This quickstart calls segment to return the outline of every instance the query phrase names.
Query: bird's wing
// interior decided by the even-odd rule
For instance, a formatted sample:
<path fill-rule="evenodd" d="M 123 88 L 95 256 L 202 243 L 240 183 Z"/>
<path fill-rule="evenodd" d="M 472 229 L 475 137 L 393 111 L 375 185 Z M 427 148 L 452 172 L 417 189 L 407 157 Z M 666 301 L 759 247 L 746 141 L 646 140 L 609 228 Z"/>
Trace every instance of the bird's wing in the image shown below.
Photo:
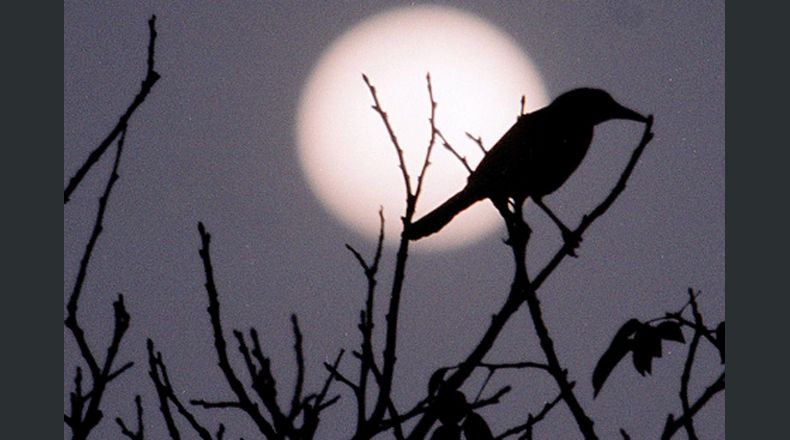
<path fill-rule="evenodd" d="M 547 120 L 545 111 L 542 109 L 521 117 L 497 142 L 489 151 L 469 178 L 469 184 L 483 188 L 493 188 L 502 184 L 502 179 L 507 179 L 515 173 L 522 173 L 525 168 L 525 163 L 529 163 L 540 150 L 544 142 Z"/>

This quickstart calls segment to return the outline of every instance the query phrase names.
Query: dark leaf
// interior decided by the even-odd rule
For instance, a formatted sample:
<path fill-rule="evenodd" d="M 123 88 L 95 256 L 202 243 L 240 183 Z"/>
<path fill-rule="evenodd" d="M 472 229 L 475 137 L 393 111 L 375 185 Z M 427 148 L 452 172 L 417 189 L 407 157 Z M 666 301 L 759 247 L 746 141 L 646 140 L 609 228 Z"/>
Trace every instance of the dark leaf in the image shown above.
<path fill-rule="evenodd" d="M 432 374 L 429 380 L 428 385 L 428 395 L 431 396 L 435 395 L 441 385 L 444 381 L 444 377 L 449 368 L 439 368 Z"/>
<path fill-rule="evenodd" d="M 469 406 L 464 394 L 456 389 L 440 397 L 435 403 L 434 406 L 437 417 L 442 424 L 457 424 L 467 413 L 469 409 Z"/>
<path fill-rule="evenodd" d="M 685 341 L 681 328 L 679 323 L 675 321 L 662 321 L 656 328 L 659 334 L 662 339 L 674 341 L 684 343 Z"/>
<path fill-rule="evenodd" d="M 637 331 L 634 337 L 634 341 L 635 345 L 643 345 L 651 357 L 658 358 L 662 356 L 662 350 L 661 335 L 659 331 L 655 328 L 646 324 Z"/>
<path fill-rule="evenodd" d="M 652 374 L 652 359 L 662 356 L 661 338 L 657 329 L 647 324 L 643 324 L 636 332 L 633 341 L 633 361 L 635 369 L 642 375 L 648 374 Z"/>
<path fill-rule="evenodd" d="M 431 437 L 431 440 L 461 440 L 461 429 L 459 426 L 450 424 L 452 425 L 441 425 L 436 429 Z"/>
<path fill-rule="evenodd" d="M 716 327 L 715 334 L 715 339 L 716 343 L 715 344 L 719 352 L 722 364 L 726 363 L 725 362 L 725 321 L 723 321 Z"/>
<path fill-rule="evenodd" d="M 599 393 L 605 381 L 616 366 L 631 349 L 631 342 L 630 337 L 641 325 L 640 321 L 635 319 L 631 319 L 624 324 L 618 331 L 614 337 L 609 347 L 599 360 L 594 370 L 592 380 L 594 391 L 594 398 Z"/>
<path fill-rule="evenodd" d="M 474 412 L 471 412 L 466 418 L 463 424 L 463 431 L 467 440 L 493 440 L 494 438 L 493 434 L 485 420 L 481 416 Z"/>
<path fill-rule="evenodd" d="M 651 374 L 652 364 L 652 357 L 645 348 L 644 346 L 635 346 L 633 353 L 633 364 L 636 370 L 640 375 Z"/>

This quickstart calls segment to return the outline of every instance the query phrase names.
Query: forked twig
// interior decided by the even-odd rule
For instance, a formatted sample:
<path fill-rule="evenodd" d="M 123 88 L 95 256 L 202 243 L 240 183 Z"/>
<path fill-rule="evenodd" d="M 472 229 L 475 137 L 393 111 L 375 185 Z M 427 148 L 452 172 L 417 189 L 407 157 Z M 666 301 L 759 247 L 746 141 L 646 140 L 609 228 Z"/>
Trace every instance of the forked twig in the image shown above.
<path fill-rule="evenodd" d="M 147 59 L 147 69 L 146 76 L 142 82 L 140 90 L 132 102 L 126 110 L 121 116 L 115 126 L 95 150 L 91 152 L 88 157 L 69 181 L 64 191 L 64 204 L 68 203 L 70 196 L 90 170 L 94 166 L 109 147 L 118 136 L 125 131 L 129 120 L 135 111 L 148 95 L 160 76 L 154 69 L 154 58 L 155 42 L 157 34 L 155 27 L 156 16 L 154 14 L 149 20 L 149 41 Z"/>

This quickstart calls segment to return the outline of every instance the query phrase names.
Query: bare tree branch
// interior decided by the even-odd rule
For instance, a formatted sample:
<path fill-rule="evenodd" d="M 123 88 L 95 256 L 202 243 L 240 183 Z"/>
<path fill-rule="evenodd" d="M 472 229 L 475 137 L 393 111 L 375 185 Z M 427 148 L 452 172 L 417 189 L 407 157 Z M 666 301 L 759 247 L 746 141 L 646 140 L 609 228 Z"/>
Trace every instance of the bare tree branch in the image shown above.
<path fill-rule="evenodd" d="M 528 278 L 526 272 L 525 252 L 530 232 L 529 228 L 523 220 L 520 206 L 514 206 L 512 211 L 501 201 L 494 201 L 507 226 L 509 237 L 506 243 L 511 247 L 516 264 L 516 271 L 509 295 L 505 303 L 497 314 L 493 315 L 492 322 L 472 352 L 455 372 L 444 383 L 439 392 L 446 392 L 457 389 L 464 382 L 490 349 L 506 323 L 524 301 L 528 302 L 531 315 L 551 371 L 582 432 L 588 440 L 597 438 L 592 428 L 592 422 L 575 399 L 564 371 L 560 366 L 541 313 L 536 291 L 567 254 L 565 244 L 531 282 Z M 599 217 L 605 213 L 623 190 L 642 152 L 653 136 L 651 131 L 653 118 L 649 116 L 642 138 L 612 191 L 590 214 L 584 216 L 579 226 L 574 232 L 579 236 Z M 435 417 L 428 410 L 414 428 L 408 438 L 414 440 L 424 438 L 435 421 Z"/>
<path fill-rule="evenodd" d="M 357 403 L 357 430 L 364 429 L 367 413 L 367 393 L 368 379 L 371 372 L 375 375 L 378 384 L 380 378 L 379 371 L 373 352 L 374 305 L 378 271 L 383 249 L 385 219 L 383 215 L 383 208 L 379 208 L 380 229 L 374 257 L 369 265 L 359 252 L 350 245 L 345 245 L 353 254 L 362 268 L 367 282 L 367 291 L 364 311 L 360 310 L 360 321 L 358 326 L 362 337 L 359 356 L 360 364 L 358 386 L 354 393 Z"/>
<path fill-rule="evenodd" d="M 240 402 L 234 401 L 213 402 L 200 399 L 190 399 L 190 404 L 204 408 L 209 409 L 216 409 L 241 408 Z"/>
<path fill-rule="evenodd" d="M 688 389 L 690 380 L 691 372 L 701 335 L 700 330 L 695 330 L 690 343 L 688 353 L 681 377 L 681 385 L 679 394 L 684 414 L 690 412 L 690 406 L 688 394 Z M 689 288 L 689 301 L 697 328 L 705 328 L 704 322 L 699 310 L 693 290 Z M 699 440 L 693 425 L 693 418 L 689 417 L 685 419 L 684 427 L 688 436 L 688 440 Z"/>
<path fill-rule="evenodd" d="M 296 358 L 297 372 L 296 382 L 292 399 L 291 408 L 288 418 L 291 420 L 298 414 L 302 397 L 305 372 L 303 345 L 303 338 L 302 333 L 299 327 L 298 320 L 296 314 L 292 314 L 291 317 L 293 333 L 294 333 L 294 349 Z"/>
<path fill-rule="evenodd" d="M 725 390 L 725 373 L 722 373 L 717 380 L 708 387 L 705 390 L 698 400 L 691 405 L 688 411 L 686 411 L 676 420 L 671 413 L 667 418 L 663 433 L 661 439 L 664 440 L 670 439 L 679 429 L 685 426 L 687 418 L 693 418 L 700 409 L 705 406 L 709 400 L 719 392 Z"/>
<path fill-rule="evenodd" d="M 391 141 L 396 151 L 407 195 L 409 200 L 413 197 L 413 193 L 404 155 L 404 151 L 400 145 L 396 135 L 389 121 L 388 116 L 381 106 L 376 92 L 376 88 L 371 84 L 367 75 L 362 74 L 363 79 L 369 89 L 375 104 L 371 106 L 380 116 L 384 124 Z M 407 201 L 407 205 L 411 203 L 408 199 Z"/>
<path fill-rule="evenodd" d="M 472 410 L 496 404 L 498 404 L 503 396 L 512 390 L 512 386 L 506 386 L 498 390 L 493 396 L 479 400 L 471 404 L 470 407 Z"/>
<path fill-rule="evenodd" d="M 534 415 L 530 413 L 528 416 L 526 423 L 509 429 L 496 437 L 494 439 L 499 440 L 524 432 L 524 434 L 521 438 L 532 439 L 532 428 L 538 423 L 543 420 L 546 416 L 563 398 L 562 392 L 551 401 L 547 402 L 539 412 Z M 572 386 L 576 385 L 572 382 Z"/>
<path fill-rule="evenodd" d="M 474 141 L 483 153 L 484 155 L 488 153 L 488 150 L 484 147 L 482 139 L 480 136 L 475 137 L 471 134 L 469 132 L 465 132 L 465 134 L 470 140 Z"/>
<path fill-rule="evenodd" d="M 607 211 L 623 191 L 644 149 L 653 137 L 652 128 L 653 120 L 653 116 L 649 115 L 644 129 L 642 137 L 639 144 L 633 152 L 630 159 L 616 184 L 606 198 L 588 214 L 583 217 L 579 225 L 572 233 L 580 238 L 590 225 Z M 558 265 L 567 255 L 565 244 L 554 256 L 532 281 L 532 285 L 533 289 L 537 290 Z"/>
<path fill-rule="evenodd" d="M 337 381 L 338 381 L 349 387 L 353 392 L 357 393 L 359 389 L 359 385 L 356 384 L 339 372 L 337 368 L 329 363 L 325 362 L 324 365 L 325 367 Z"/>
<path fill-rule="evenodd" d="M 199 423 L 197 419 L 178 398 L 171 384 L 161 353 L 155 352 L 153 342 L 149 339 L 147 344 L 149 355 L 149 375 L 153 380 L 160 399 L 160 408 L 165 419 L 171 437 L 176 438 L 180 437 L 174 420 L 170 411 L 168 401 L 174 405 L 179 413 L 202 440 L 213 440 L 210 432 L 203 426 Z"/>
<path fill-rule="evenodd" d="M 86 363 L 91 376 L 92 390 L 84 395 L 81 389 L 81 371 L 77 370 L 79 377 L 74 379 L 79 389 L 71 395 L 71 416 L 64 416 L 65 423 L 71 428 L 73 440 L 85 440 L 91 431 L 102 419 L 100 404 L 107 385 L 120 374 L 130 368 L 132 364 L 128 363 L 116 371 L 111 371 L 123 337 L 130 326 L 130 317 L 125 308 L 122 295 L 113 303 L 114 315 L 113 335 L 107 349 L 104 362 L 100 365 L 93 350 L 89 347 L 85 333 L 77 319 L 78 304 L 94 248 L 103 229 L 103 221 L 110 195 L 115 183 L 119 179 L 118 171 L 123 149 L 126 131 L 123 130 L 117 144 L 116 154 L 110 175 L 102 195 L 99 200 L 99 205 L 91 234 L 80 262 L 77 276 L 66 307 L 67 316 L 63 323 L 70 331 L 76 342 L 82 357 Z"/>
<path fill-rule="evenodd" d="M 414 195 L 414 199 L 418 199 L 421 193 L 423 187 L 425 175 L 430 164 L 430 157 L 431 157 L 436 138 L 435 121 L 435 117 L 437 104 L 434 98 L 430 74 L 429 72 L 426 76 L 427 86 L 429 97 L 431 110 L 430 111 L 429 121 L 431 128 L 431 132 L 422 167 L 418 175 L 417 183 L 417 187 Z"/>
<path fill-rule="evenodd" d="M 123 420 L 119 417 L 116 418 L 116 422 L 119 426 L 121 430 L 122 434 L 131 440 L 144 440 L 143 410 L 140 395 L 136 395 L 135 400 L 136 407 L 137 413 L 137 431 L 132 431 L 124 424 Z"/>
<path fill-rule="evenodd" d="M 383 353 L 383 365 L 379 382 L 379 390 L 375 405 L 371 415 L 355 435 L 356 438 L 364 438 L 379 425 L 389 407 L 396 360 L 397 328 L 399 309 L 409 245 L 409 240 L 402 236 L 397 253 L 389 304 L 386 316 L 386 324 L 385 343 Z M 404 226 L 411 224 L 417 200 L 412 188 L 404 157 L 403 150 L 399 144 L 385 112 L 380 105 L 376 91 L 365 74 L 363 78 L 371 93 L 374 103 L 373 108 L 380 116 L 389 134 L 394 147 L 397 153 L 407 195 L 405 214 L 402 219 Z"/>
<path fill-rule="evenodd" d="M 160 405 L 160 412 L 164 418 L 167 429 L 172 440 L 180 440 L 180 433 L 170 410 L 169 401 L 169 397 L 170 391 L 167 386 L 163 377 L 164 365 L 161 359 L 161 354 L 155 352 L 153 342 L 149 337 L 147 344 L 149 371 L 149 375 L 155 387 Z"/>
<path fill-rule="evenodd" d="M 474 171 L 469 164 L 466 157 L 462 155 L 453 147 L 450 144 L 439 129 L 433 126 L 433 131 L 437 134 L 442 141 L 444 148 L 448 150 L 452 154 L 456 157 L 470 174 Z"/>
<path fill-rule="evenodd" d="M 257 405 L 251 400 L 231 365 L 227 353 L 227 344 L 224 338 L 221 322 L 218 295 L 214 280 L 213 271 L 210 255 L 210 234 L 206 232 L 204 225 L 199 222 L 198 229 L 200 234 L 202 245 L 199 253 L 203 262 L 206 279 L 205 287 L 209 298 L 208 311 L 213 331 L 215 349 L 219 362 L 219 366 L 231 389 L 237 397 L 242 408 L 251 418 L 261 432 L 266 438 L 273 439 L 277 438 L 277 434 L 271 424 L 262 415 Z"/>
<path fill-rule="evenodd" d="M 127 125 L 130 118 L 134 112 L 145 99 L 154 85 L 161 76 L 154 69 L 154 58 L 155 42 L 157 34 L 155 27 L 156 16 L 154 14 L 149 20 L 149 40 L 147 60 L 147 71 L 145 79 L 142 82 L 140 90 L 132 102 L 119 119 L 116 125 L 96 149 L 91 152 L 86 160 L 70 180 L 64 191 L 64 204 L 68 203 L 71 195 L 85 176 L 98 161 L 115 139 L 126 131 Z"/>

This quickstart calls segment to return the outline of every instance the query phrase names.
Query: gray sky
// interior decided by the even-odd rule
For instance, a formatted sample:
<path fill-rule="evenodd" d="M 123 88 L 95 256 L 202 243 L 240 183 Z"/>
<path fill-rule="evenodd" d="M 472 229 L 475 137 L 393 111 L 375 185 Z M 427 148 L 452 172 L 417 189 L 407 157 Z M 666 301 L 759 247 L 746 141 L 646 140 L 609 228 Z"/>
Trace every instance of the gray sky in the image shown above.
<path fill-rule="evenodd" d="M 134 393 L 142 393 L 149 433 L 165 434 L 145 364 L 145 337 L 151 337 L 163 353 L 176 387 L 188 398 L 227 399 L 231 394 L 219 374 L 211 342 L 196 223 L 202 220 L 214 237 L 212 252 L 226 329 L 257 327 L 281 385 L 290 390 L 294 370 L 289 314 L 298 313 L 304 331 L 309 388 L 316 388 L 325 376 L 321 363 L 358 344 L 357 319 L 364 297 L 364 277 L 343 244 L 351 243 L 368 255 L 375 245 L 334 219 L 315 197 L 303 178 L 296 152 L 293 122 L 301 89 L 321 52 L 350 26 L 397 3 L 340 1 L 214 4 L 163 2 L 67 2 L 64 20 L 64 182 L 107 133 L 137 91 L 144 75 L 149 15 L 158 15 L 157 70 L 163 76 L 130 123 L 120 174 L 88 276 L 80 310 L 92 343 L 101 348 L 109 336 L 113 297 L 124 292 L 133 321 L 119 360 L 135 360 L 136 367 L 112 384 L 106 400 L 106 417 L 95 437 L 118 437 L 114 416 L 132 417 Z M 665 344 L 665 357 L 654 362 L 654 376 L 640 377 L 627 361 L 613 373 L 599 397 L 592 401 L 591 371 L 619 326 L 629 318 L 649 319 L 682 306 L 688 286 L 704 291 L 699 304 L 711 324 L 724 320 L 724 2 L 619 2 L 472 2 L 444 3 L 480 16 L 510 35 L 539 67 L 551 98 L 575 86 L 597 86 L 608 90 L 624 104 L 655 116 L 655 140 L 648 146 L 627 188 L 613 208 L 586 233 L 577 259 L 565 261 L 539 293 L 561 360 L 577 383 L 576 391 L 602 437 L 613 438 L 621 426 L 636 438 L 656 438 L 668 412 L 679 412 L 678 388 L 685 346 Z M 396 403 L 409 407 L 424 393 L 429 374 L 436 368 L 456 363 L 466 356 L 506 297 L 512 270 L 502 231 L 470 247 L 439 254 L 412 254 L 401 311 Z M 572 226 L 609 190 L 629 156 L 639 131 L 624 125 L 601 126 L 585 162 L 564 187 L 546 200 Z M 111 160 L 108 154 L 64 209 L 64 290 L 70 290 Z M 487 391 L 509 382 L 516 387 L 502 403 L 483 412 L 496 432 L 522 422 L 556 394 L 554 383 L 534 372 L 497 375 Z M 487 359 L 491 361 L 543 360 L 525 310 L 518 312 Z M 560 239 L 546 218 L 530 208 L 526 214 L 535 232 L 529 258 L 536 268 L 557 248 Z M 352 397 L 338 385 L 345 396 L 324 419 L 319 438 L 343 438 L 351 431 Z M 559 408 L 536 429 L 537 438 L 578 438 L 567 409 Z M 724 438 L 724 399 L 722 394 L 700 414 L 699 434 L 705 438 Z M 690 392 L 696 396 L 721 370 L 716 353 L 703 350 Z M 231 413 L 195 411 L 213 426 L 220 418 L 230 423 L 232 439 L 250 428 Z M 77 359 L 73 340 L 64 332 L 64 403 Z M 387 250 L 383 267 L 391 267 L 395 252 Z M 466 390 L 474 394 L 481 380 L 477 376 Z M 383 274 L 382 286 L 388 286 L 390 269 Z M 344 371 L 353 371 L 350 356 Z"/>

